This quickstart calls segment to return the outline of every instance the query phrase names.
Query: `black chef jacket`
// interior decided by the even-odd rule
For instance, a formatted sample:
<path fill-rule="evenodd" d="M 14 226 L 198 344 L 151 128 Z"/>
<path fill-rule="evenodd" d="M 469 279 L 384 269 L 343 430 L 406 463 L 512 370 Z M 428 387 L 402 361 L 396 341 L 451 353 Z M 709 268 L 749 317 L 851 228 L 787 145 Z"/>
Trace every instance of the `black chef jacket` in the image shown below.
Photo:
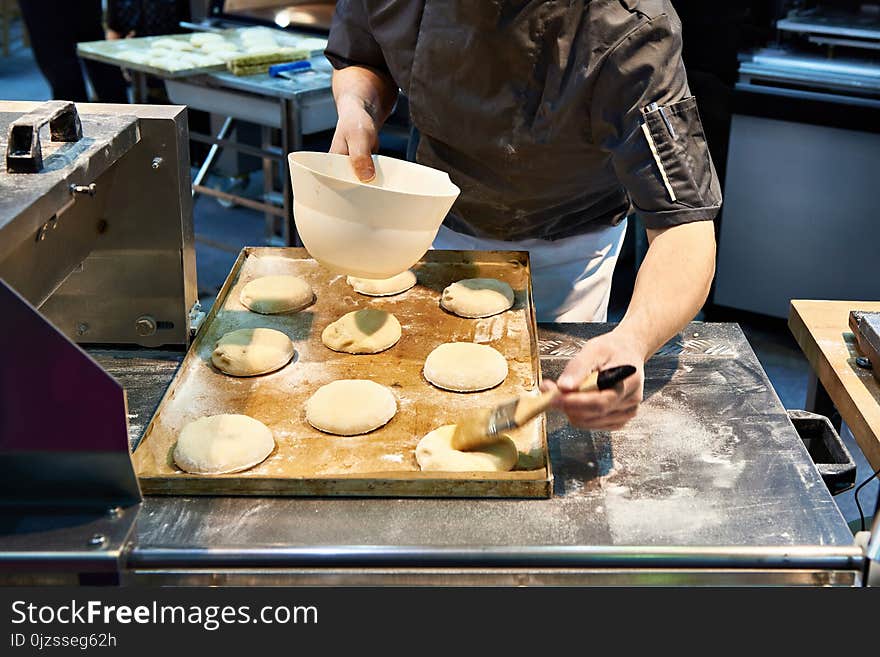
<path fill-rule="evenodd" d="M 412 121 L 421 134 L 416 160 L 447 172 L 462 192 L 445 224 L 451 229 L 475 236 L 513 241 L 535 238 L 552 240 L 587 232 L 618 222 L 633 209 L 650 229 L 715 218 L 721 203 L 720 189 L 681 57 L 681 22 L 668 0 L 339 0 L 325 55 L 335 67 L 364 66 L 388 74 L 408 97 Z"/>

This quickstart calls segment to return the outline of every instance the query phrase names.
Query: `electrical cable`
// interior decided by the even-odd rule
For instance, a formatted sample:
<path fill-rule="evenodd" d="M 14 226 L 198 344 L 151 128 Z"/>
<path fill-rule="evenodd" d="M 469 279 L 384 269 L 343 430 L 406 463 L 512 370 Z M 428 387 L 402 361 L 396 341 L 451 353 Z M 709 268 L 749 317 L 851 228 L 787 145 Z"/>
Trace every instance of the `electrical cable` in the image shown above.
<path fill-rule="evenodd" d="M 880 491 L 878 491 L 878 493 L 877 498 L 875 502 L 874 516 L 875 520 L 879 515 L 880 517 Z"/>
<path fill-rule="evenodd" d="M 859 494 L 862 488 L 869 484 L 872 480 L 880 475 L 880 469 L 878 469 L 867 479 L 855 488 L 854 497 L 855 501 L 860 517 L 860 523 L 861 531 L 866 531 L 865 519 L 863 510 L 859 501 Z M 878 502 L 875 508 L 875 516 L 880 506 L 880 492 L 878 492 Z"/>

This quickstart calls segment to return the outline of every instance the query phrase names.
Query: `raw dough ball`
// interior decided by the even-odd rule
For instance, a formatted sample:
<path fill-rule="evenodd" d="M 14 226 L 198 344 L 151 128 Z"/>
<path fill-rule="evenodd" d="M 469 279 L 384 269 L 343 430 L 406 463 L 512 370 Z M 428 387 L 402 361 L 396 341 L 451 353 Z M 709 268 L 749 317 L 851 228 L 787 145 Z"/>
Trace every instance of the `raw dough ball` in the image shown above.
<path fill-rule="evenodd" d="M 441 306 L 445 309 L 459 316 L 469 318 L 479 318 L 486 317 L 501 313 L 509 309 L 513 306 L 515 296 L 511 286 L 507 283 L 496 279 L 482 278 L 462 280 L 452 284 L 442 291 Z"/>
<path fill-rule="evenodd" d="M 235 376 L 252 376 L 264 374 L 280 369 L 291 360 L 295 352 L 294 345 L 287 335 L 277 330 L 266 328 L 255 328 L 234 330 L 223 335 L 217 343 L 211 358 L 214 365 L 223 372 Z"/>
<path fill-rule="evenodd" d="M 310 304 L 313 300 L 315 295 L 309 284 L 299 277 L 288 275 L 273 275 L 255 279 L 246 284 L 240 294 L 240 300 L 243 305 L 252 311 L 263 314 L 274 314 L 301 310 Z"/>
<path fill-rule="evenodd" d="M 424 365 L 424 375 L 429 382 L 440 388 L 458 392 L 473 392 L 493 388 L 504 381 L 508 373 L 508 365 L 503 355 L 490 346 L 472 343 L 458 342 L 443 344 L 434 349 L 428 356 Z"/>
<path fill-rule="evenodd" d="M 239 30 L 239 38 L 244 43 L 276 43 L 275 35 L 275 31 L 271 29 L 262 27 L 256 27 L 252 28 L 247 28 Z"/>
<path fill-rule="evenodd" d="M 396 398 L 387 387 L 368 380 L 339 380 L 323 386 L 316 391 L 306 402 L 306 418 L 310 424 L 321 431 L 338 435 L 348 436 L 366 433 L 385 425 L 393 418 L 397 410 Z"/>
<path fill-rule="evenodd" d="M 174 56 L 168 56 L 161 54 L 151 56 L 145 63 L 150 66 L 157 68 L 160 68 L 168 70 L 172 70 L 179 65 Z"/>
<path fill-rule="evenodd" d="M 368 308 L 348 313 L 325 328 L 322 334 L 322 341 L 329 348 L 335 351 L 356 354 L 369 354 L 378 353 L 391 347 L 399 341 L 402 331 L 398 320 L 394 315 L 382 310 Z"/>
<path fill-rule="evenodd" d="M 135 64 L 142 64 L 140 65 L 148 64 L 152 57 L 149 51 L 145 50 L 128 50 L 120 53 L 120 57 L 127 62 Z"/>
<path fill-rule="evenodd" d="M 226 41 L 206 43 L 201 47 L 201 51 L 226 59 L 241 55 L 241 51 L 233 44 Z"/>
<path fill-rule="evenodd" d="M 151 49 L 156 50 L 185 51 L 192 51 L 193 47 L 190 42 L 185 40 L 172 38 L 161 38 L 154 41 L 150 44 Z"/>
<path fill-rule="evenodd" d="M 272 52 L 278 48 L 278 43 L 271 31 L 258 28 L 241 32 L 240 37 L 240 41 L 241 45 L 245 51 L 252 54 L 256 54 L 264 52 Z"/>
<path fill-rule="evenodd" d="M 193 53 L 188 56 L 187 63 L 193 68 L 198 68 L 218 65 L 223 63 L 223 60 L 209 54 L 205 54 Z"/>
<path fill-rule="evenodd" d="M 245 45 L 247 55 L 266 55 L 275 53 L 279 47 L 273 42 L 268 42 L 264 44 L 256 43 L 252 45 Z"/>
<path fill-rule="evenodd" d="M 416 459 L 422 471 L 471 472 L 502 472 L 512 470 L 518 461 L 518 449 L 512 439 L 505 435 L 499 437 L 499 441 L 478 450 L 465 452 L 453 449 L 451 442 L 455 429 L 455 425 L 447 425 L 430 432 L 420 440 L 415 451 Z"/>
<path fill-rule="evenodd" d="M 417 280 L 416 275 L 411 271 L 408 270 L 391 278 L 379 280 L 359 278 L 349 276 L 347 279 L 348 284 L 352 286 L 356 292 L 369 296 L 389 296 L 399 294 L 410 289 L 416 284 Z"/>
<path fill-rule="evenodd" d="M 275 442 L 271 431 L 262 423 L 248 416 L 235 414 L 225 414 L 200 418 L 184 426 L 179 435 L 173 454 L 175 463 L 184 471 L 197 474 L 222 474 L 242 471 L 251 468 L 265 460 L 275 448 Z"/>
<path fill-rule="evenodd" d="M 228 43 L 222 35 L 216 33 L 206 32 L 192 34 L 190 37 L 190 43 L 197 47 L 202 47 L 210 43 L 217 43 L 219 42 Z"/>

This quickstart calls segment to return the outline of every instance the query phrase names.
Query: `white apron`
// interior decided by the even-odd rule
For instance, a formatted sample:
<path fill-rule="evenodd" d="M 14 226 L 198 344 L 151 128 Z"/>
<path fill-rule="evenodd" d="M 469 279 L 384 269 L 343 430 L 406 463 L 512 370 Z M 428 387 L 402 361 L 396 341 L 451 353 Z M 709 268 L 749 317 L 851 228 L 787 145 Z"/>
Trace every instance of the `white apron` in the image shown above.
<path fill-rule="evenodd" d="M 433 249 L 474 250 L 522 250 L 530 253 L 534 301 L 539 322 L 606 322 L 613 273 L 625 237 L 627 221 L 597 231 L 553 241 L 535 239 L 513 242 L 475 237 L 458 233 L 442 226 L 433 244 Z"/>

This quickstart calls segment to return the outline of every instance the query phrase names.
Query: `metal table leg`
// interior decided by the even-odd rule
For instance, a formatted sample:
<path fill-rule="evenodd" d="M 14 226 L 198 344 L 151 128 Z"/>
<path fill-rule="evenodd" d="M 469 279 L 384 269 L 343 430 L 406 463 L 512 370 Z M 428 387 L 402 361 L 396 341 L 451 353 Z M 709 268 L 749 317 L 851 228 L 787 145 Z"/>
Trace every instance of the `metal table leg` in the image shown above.
<path fill-rule="evenodd" d="M 828 417 L 834 426 L 838 433 L 841 431 L 842 419 L 829 395 L 827 391 L 815 374 L 811 372 L 808 380 L 807 395 L 805 410 Z"/>
<path fill-rule="evenodd" d="M 297 101 L 289 99 L 281 99 L 282 124 L 281 135 L 282 156 L 281 165 L 281 175 L 283 188 L 284 208 L 287 218 L 283 228 L 283 238 L 286 244 L 293 246 L 303 246 L 297 234 L 293 216 L 293 194 L 287 158 L 288 154 L 302 149 L 302 140 L 300 107 Z"/>
<path fill-rule="evenodd" d="M 263 157 L 262 162 L 263 184 L 263 201 L 270 204 L 274 188 L 274 184 L 276 168 L 272 159 Z M 276 226 L 277 220 L 275 215 L 269 212 L 264 212 L 265 230 L 266 239 L 271 239 L 276 233 Z M 263 150 L 267 152 L 272 148 L 272 141 L 273 129 L 267 126 L 261 126 L 261 145 Z"/>
<path fill-rule="evenodd" d="M 132 96 L 133 104 L 146 104 L 148 101 L 148 93 L 147 74 L 143 72 L 129 69 L 132 81 Z"/>
<path fill-rule="evenodd" d="M 214 163 L 219 152 L 223 148 L 229 148 L 261 158 L 264 162 L 279 159 L 278 149 L 267 149 L 248 146 L 227 138 L 234 125 L 234 119 L 227 117 L 220 131 L 217 136 L 208 136 L 195 133 L 190 134 L 191 139 L 203 143 L 211 144 L 211 148 L 205 160 L 193 181 L 193 195 L 202 194 L 233 203 L 263 213 L 268 217 L 279 217 L 283 219 L 286 215 L 284 210 L 275 206 L 267 200 L 262 202 L 239 195 L 206 186 L 202 184 Z"/>
<path fill-rule="evenodd" d="M 195 197 L 204 179 L 213 165 L 215 159 L 220 150 L 219 143 L 213 143 L 204 161 L 192 182 L 192 195 Z M 217 140 L 223 140 L 227 138 L 233 126 L 234 122 L 232 117 L 227 116 L 217 136 Z"/>

